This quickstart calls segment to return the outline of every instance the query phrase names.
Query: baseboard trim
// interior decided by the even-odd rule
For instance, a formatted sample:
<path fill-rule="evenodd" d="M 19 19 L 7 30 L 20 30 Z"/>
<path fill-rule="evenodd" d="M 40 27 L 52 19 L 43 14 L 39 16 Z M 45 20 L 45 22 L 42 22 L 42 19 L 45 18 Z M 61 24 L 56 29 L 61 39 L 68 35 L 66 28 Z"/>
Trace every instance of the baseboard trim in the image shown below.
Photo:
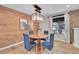
<path fill-rule="evenodd" d="M 12 47 L 23 43 L 24 41 L 17 43 L 4 47 L 2 48 L 0 48 L 0 51 L 3 50 L 7 49 Z"/>

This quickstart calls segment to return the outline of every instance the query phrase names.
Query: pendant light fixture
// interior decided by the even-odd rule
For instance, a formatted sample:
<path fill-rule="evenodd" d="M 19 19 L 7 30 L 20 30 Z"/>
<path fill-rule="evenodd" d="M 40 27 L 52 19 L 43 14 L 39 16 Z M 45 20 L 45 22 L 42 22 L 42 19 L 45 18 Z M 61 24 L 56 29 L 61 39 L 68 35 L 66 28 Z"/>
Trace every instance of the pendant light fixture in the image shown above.
<path fill-rule="evenodd" d="M 41 15 L 41 13 L 42 7 L 41 9 L 38 5 L 34 5 L 35 11 L 36 12 L 32 14 L 32 20 L 35 21 L 33 20 L 43 21 L 43 15 Z"/>

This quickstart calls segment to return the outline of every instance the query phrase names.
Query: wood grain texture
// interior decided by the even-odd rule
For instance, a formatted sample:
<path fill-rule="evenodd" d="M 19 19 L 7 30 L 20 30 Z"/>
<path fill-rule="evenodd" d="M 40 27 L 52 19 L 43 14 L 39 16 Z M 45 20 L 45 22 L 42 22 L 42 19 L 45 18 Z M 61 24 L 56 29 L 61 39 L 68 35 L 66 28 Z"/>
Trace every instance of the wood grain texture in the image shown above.
<path fill-rule="evenodd" d="M 27 20 L 31 20 L 31 19 L 30 15 L 25 14 L 12 9 L 5 7 L 0 5 L 0 48 L 13 44 L 18 42 L 22 41 L 22 34 L 26 31 L 20 31 L 20 27 L 19 22 L 20 24 L 20 18 L 23 18 Z"/>
<path fill-rule="evenodd" d="M 59 41 L 55 41 L 54 44 L 54 48 L 50 51 L 46 48 L 43 50 L 41 54 L 79 54 L 79 48 L 77 48 L 73 47 L 73 45 L 65 42 Z M 36 48 L 34 48 L 30 51 L 28 51 L 24 48 L 24 44 L 20 44 L 20 45 L 15 46 L 7 49 L 5 50 L 0 51 L 0 54 L 28 54 L 28 52 L 31 54 L 36 54 Z M 43 47 L 43 46 L 42 45 L 42 47 Z"/>
<path fill-rule="evenodd" d="M 77 10 L 72 11 L 68 14 L 70 14 L 70 43 L 73 43 L 74 41 L 74 32 L 73 28 L 78 27 L 79 27 L 79 9 Z"/>

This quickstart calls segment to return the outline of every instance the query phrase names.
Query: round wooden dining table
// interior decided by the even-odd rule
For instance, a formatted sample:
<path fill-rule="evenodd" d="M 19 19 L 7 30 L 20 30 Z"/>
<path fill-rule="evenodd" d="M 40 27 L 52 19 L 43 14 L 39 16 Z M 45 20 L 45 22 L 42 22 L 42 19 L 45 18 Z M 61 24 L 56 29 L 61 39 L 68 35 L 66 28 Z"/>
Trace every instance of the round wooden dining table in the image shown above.
<path fill-rule="evenodd" d="M 37 43 L 36 50 L 37 53 L 41 53 L 41 48 L 42 50 L 41 46 L 42 44 L 41 43 L 41 39 L 43 39 L 49 36 L 46 34 L 31 34 L 30 37 L 31 38 L 37 39 Z"/>

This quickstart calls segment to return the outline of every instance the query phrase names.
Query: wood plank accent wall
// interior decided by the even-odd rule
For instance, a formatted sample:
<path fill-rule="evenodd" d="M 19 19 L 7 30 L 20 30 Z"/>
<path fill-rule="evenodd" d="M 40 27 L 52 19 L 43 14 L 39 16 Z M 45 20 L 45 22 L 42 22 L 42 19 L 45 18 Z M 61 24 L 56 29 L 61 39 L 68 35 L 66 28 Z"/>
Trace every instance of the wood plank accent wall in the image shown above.
<path fill-rule="evenodd" d="M 70 14 L 70 43 L 73 43 L 74 41 L 74 32 L 73 28 L 78 27 L 79 27 L 79 10 L 76 10 L 72 11 L 68 14 Z"/>
<path fill-rule="evenodd" d="M 22 31 L 20 31 L 19 25 L 20 21 L 20 18 L 27 19 L 27 20 L 31 20 L 31 19 L 30 15 L 25 14 L 12 9 L 5 7 L 0 5 L 0 48 L 7 46 L 12 44 L 17 43 L 21 41 L 22 41 L 23 33 L 28 30 Z"/>

